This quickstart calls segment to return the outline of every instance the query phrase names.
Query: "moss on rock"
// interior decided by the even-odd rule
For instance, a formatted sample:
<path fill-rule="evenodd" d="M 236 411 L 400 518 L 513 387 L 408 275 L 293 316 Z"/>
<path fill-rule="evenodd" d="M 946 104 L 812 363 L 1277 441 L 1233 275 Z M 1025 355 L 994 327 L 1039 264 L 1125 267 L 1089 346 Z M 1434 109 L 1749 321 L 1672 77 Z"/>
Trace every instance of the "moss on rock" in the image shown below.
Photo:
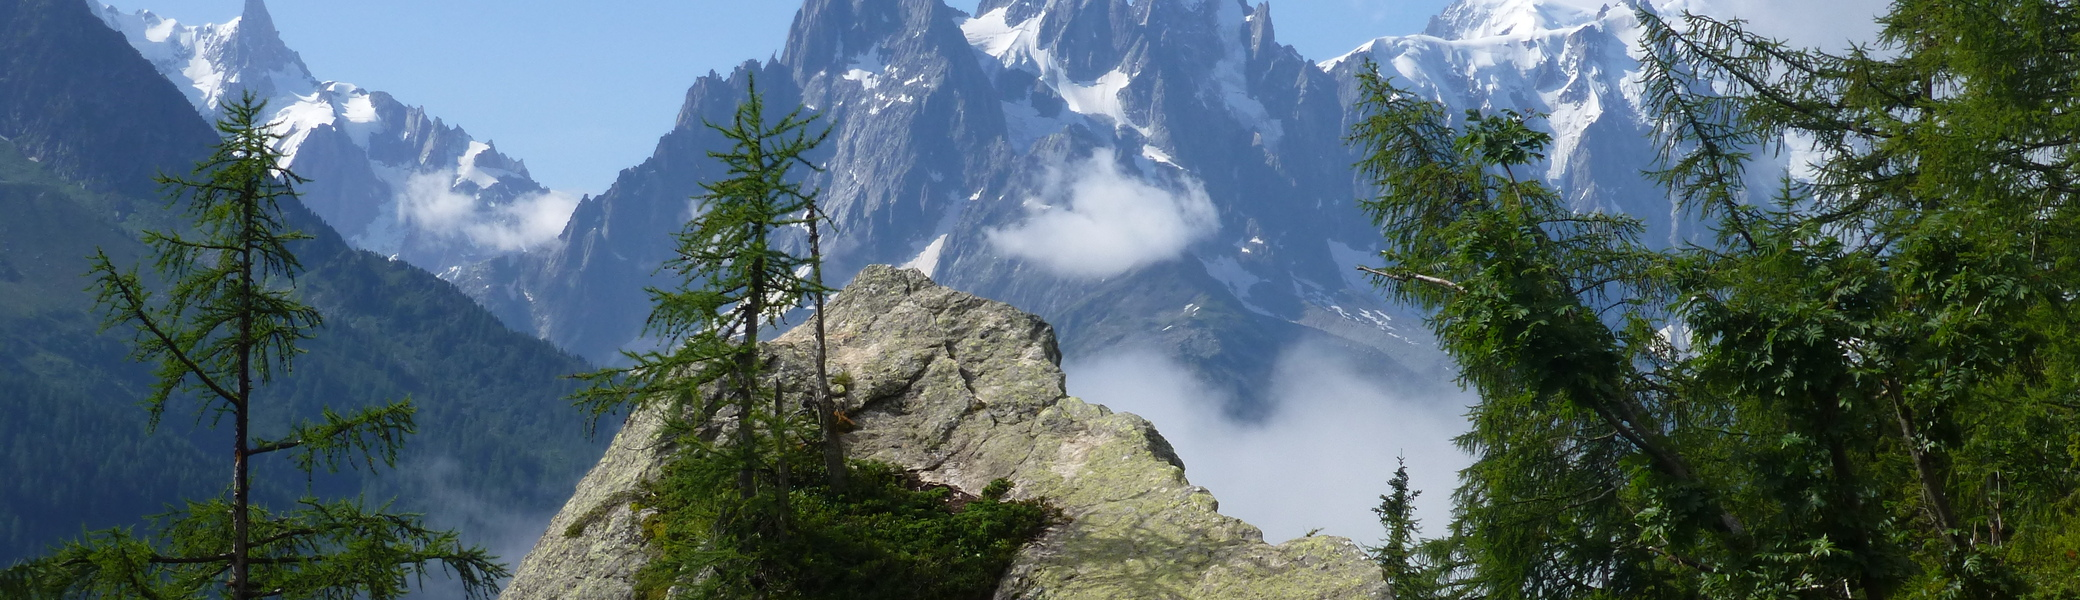
<path fill-rule="evenodd" d="M 1046 498 L 1069 518 L 1021 551 L 994 596 L 1001 599 L 1386 599 L 1386 584 L 1355 543 L 1326 535 L 1267 545 L 1256 527 L 1218 513 L 1214 496 L 1186 480 L 1184 465 L 1148 420 L 1066 396 L 1053 330 L 1038 318 L 1004 305 L 936 285 L 916 271 L 877 266 L 863 270 L 828 308 L 832 368 L 850 375 L 846 412 L 860 426 L 845 437 L 849 455 L 914 469 L 924 479 L 976 495 L 997 478 L 1012 481 L 1012 498 Z M 580 536 L 544 535 L 503 596 L 507 600 L 619 600 L 628 598 L 645 556 L 635 507 L 599 508 L 654 476 L 671 449 L 654 447 L 656 416 L 636 414 L 549 529 L 556 534 L 595 514 Z M 782 374 L 808 382 L 806 333 L 796 330 L 767 345 Z"/>

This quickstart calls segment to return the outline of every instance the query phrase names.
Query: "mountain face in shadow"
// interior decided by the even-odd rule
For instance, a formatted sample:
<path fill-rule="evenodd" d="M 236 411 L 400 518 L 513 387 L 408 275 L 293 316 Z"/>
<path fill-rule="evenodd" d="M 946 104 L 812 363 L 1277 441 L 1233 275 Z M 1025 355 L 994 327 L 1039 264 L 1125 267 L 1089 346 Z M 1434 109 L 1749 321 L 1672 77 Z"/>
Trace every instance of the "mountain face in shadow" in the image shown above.
<path fill-rule="evenodd" d="M 31 555 L 84 529 L 133 525 L 181 500 L 220 494 L 228 485 L 228 432 L 208 429 L 211 417 L 189 398 L 176 401 L 157 432 L 147 433 L 141 401 L 151 380 L 148 367 L 127 360 L 127 327 L 101 333 L 85 259 L 99 248 L 123 266 L 143 263 L 142 229 L 181 229 L 179 208 L 167 206 L 150 177 L 158 173 L 187 173 L 215 140 L 211 127 L 147 60 L 76 0 L 27 0 L 0 4 L 0 214 L 0 386 L 8 405 L 0 414 L 0 457 L 0 564 Z M 561 398 L 572 386 L 560 376 L 588 369 L 586 363 L 530 336 L 511 331 L 450 284 L 406 264 L 354 249 L 300 202 L 284 204 L 291 225 L 317 237 L 293 248 L 308 270 L 293 283 L 303 298 L 324 313 L 326 322 L 288 373 L 260 392 L 259 435 L 270 435 L 327 407 L 341 411 L 410 396 L 419 405 L 419 434 L 410 438 L 398 468 L 371 476 L 352 472 L 306 480 L 284 464 L 262 464 L 263 499 L 281 504 L 308 493 L 396 501 L 517 560 L 605 443 L 587 437 L 576 414 Z"/>
<path fill-rule="evenodd" d="M 545 252 L 488 261 L 457 281 L 507 321 L 595 361 L 613 361 L 617 350 L 651 344 L 640 337 L 646 286 L 651 284 L 703 181 L 723 174 L 708 152 L 725 146 L 703 123 L 726 121 L 754 80 L 772 107 L 804 106 L 835 128 L 818 158 L 827 170 L 812 177 L 836 223 L 826 246 L 838 283 L 869 263 L 909 264 L 948 285 L 1030 310 L 1056 324 L 1070 357 L 1088 356 L 1121 348 L 1152 348 L 1178 357 L 1239 399 L 1227 408 L 1244 415 L 1265 409 L 1256 397 L 1279 353 L 1303 341 L 1323 341 L 1362 355 L 1410 380 L 1442 380 L 1416 321 L 1381 300 L 1353 269 L 1377 247 L 1377 234 L 1357 210 L 1351 154 L 1344 146 L 1346 84 L 1277 40 L 1268 9 L 1230 1 L 987 2 L 973 16 L 934 0 L 811 0 L 798 13 L 782 56 L 701 78 L 691 86 L 674 130 L 662 137 L 652 158 L 623 172 L 610 191 L 580 203 L 558 243 Z"/>
<path fill-rule="evenodd" d="M 303 202 L 354 247 L 396 258 L 442 276 L 452 276 L 461 266 L 512 253 L 525 252 L 552 240 L 578 197 L 548 190 L 532 179 L 524 162 L 500 153 L 494 145 L 384 92 L 318 78 L 282 39 L 263 0 L 248 0 L 240 16 L 223 23 L 188 25 L 144 10 L 128 13 L 96 2 L 96 15 L 126 40 L 206 118 L 220 117 L 222 105 L 250 92 L 269 102 L 268 117 L 291 169 L 314 180 L 301 189 Z"/>

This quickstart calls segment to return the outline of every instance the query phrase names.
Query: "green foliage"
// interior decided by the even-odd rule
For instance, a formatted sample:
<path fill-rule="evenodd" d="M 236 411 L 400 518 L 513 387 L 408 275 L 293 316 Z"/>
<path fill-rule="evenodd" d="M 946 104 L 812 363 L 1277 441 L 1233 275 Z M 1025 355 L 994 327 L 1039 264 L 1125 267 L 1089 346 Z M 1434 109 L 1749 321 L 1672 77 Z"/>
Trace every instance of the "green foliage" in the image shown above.
<path fill-rule="evenodd" d="M 405 397 L 413 399 L 418 434 L 398 453 L 396 470 L 349 469 L 307 478 L 289 461 L 258 461 L 253 498 L 273 506 L 292 506 L 300 496 L 394 498 L 399 511 L 427 513 L 428 522 L 460 529 L 467 542 L 498 540 L 511 525 L 508 514 L 551 514 L 568 498 L 569 487 L 596 461 L 607 439 L 590 439 L 560 407 L 576 385 L 560 376 L 590 367 L 539 338 L 510 330 L 449 283 L 405 263 L 353 248 L 297 202 L 283 202 L 287 223 L 317 237 L 288 244 L 307 270 L 294 280 L 300 298 L 324 314 L 324 327 L 300 344 L 294 367 L 260 388 L 254 431 L 276 436 L 328 407 L 343 415 Z M 0 521 L 0 567 L 37 555 L 87 530 L 142 525 L 142 517 L 224 489 L 223 436 L 209 431 L 210 415 L 192 419 L 186 399 L 148 436 L 149 414 L 135 407 L 154 383 L 151 366 L 128 360 L 130 329 L 99 331 L 101 315 L 83 277 L 98 247 L 120 266 L 151 264 L 141 230 L 189 231 L 184 206 L 168 208 L 163 198 L 126 196 L 131 189 L 151 190 L 152 156 L 173 155 L 189 166 L 208 152 L 138 150 L 126 155 L 146 175 L 109 192 L 91 181 L 119 181 L 121 174 L 68 172 L 43 147 L 39 163 L 20 154 L 28 139 L 0 140 L 0 202 L 9 213 L 0 223 L 0 399 Z M 175 94 L 163 118 L 144 125 L 97 120 L 64 125 L 68 134 L 112 126 L 161 132 L 151 138 L 173 143 L 162 130 L 188 119 L 207 141 L 212 130 Z M 145 269 L 144 283 L 163 299 L 165 283 Z"/>
<path fill-rule="evenodd" d="M 678 234 L 675 255 L 659 267 L 681 279 L 678 290 L 648 289 L 654 306 L 645 333 L 676 344 L 664 350 L 625 353 L 633 366 L 578 375 L 591 385 L 573 396 L 592 420 L 625 409 L 660 408 L 667 419 L 658 443 L 686 446 L 733 472 L 737 502 L 730 511 L 713 516 L 719 529 L 749 528 L 762 545 L 783 542 L 796 515 L 790 504 L 797 466 L 788 451 L 800 429 L 786 391 L 769 377 L 759 344 L 762 326 L 773 325 L 808 297 L 824 293 L 819 274 L 818 256 L 798 257 L 781 247 L 774 238 L 783 227 L 812 225 L 824 217 L 815 210 L 816 192 L 790 179 L 794 168 L 818 169 L 805 156 L 829 135 L 828 127 L 812 133 L 816 121 L 797 110 L 769 124 L 755 83 L 729 125 L 706 124 L 734 142 L 730 151 L 709 153 L 727 165 L 729 178 L 701 184 L 707 193 L 697 198 L 699 214 Z M 729 443 L 716 443 L 699 433 L 709 427 L 726 427 Z M 825 443 L 836 444 L 835 436 L 825 436 Z M 812 390 L 820 400 L 826 390 Z"/>
<path fill-rule="evenodd" d="M 1012 484 L 1002 479 L 991 483 L 980 497 L 964 496 L 944 486 L 925 485 L 909 473 L 883 463 L 851 462 L 847 488 L 839 492 L 820 482 L 791 490 L 792 519 L 784 534 L 755 528 L 727 516 L 757 510 L 734 492 L 734 464 L 725 453 L 687 452 L 673 459 L 659 479 L 647 485 L 641 506 L 656 511 L 643 525 L 656 554 L 639 576 L 637 598 L 702 598 L 978 600 L 990 597 L 1020 546 L 1033 539 L 1060 516 L 1038 500 L 1005 501 Z M 791 459 L 801 465 L 821 465 L 806 446 L 797 446 Z M 821 473 L 805 471 L 806 481 L 822 482 Z"/>
<path fill-rule="evenodd" d="M 1415 516 L 1414 500 L 1422 493 L 1418 490 L 1410 490 L 1406 462 L 1401 462 L 1389 483 L 1391 493 L 1381 496 L 1381 504 L 1373 509 L 1387 534 L 1381 546 L 1367 548 L 1373 559 L 1380 567 L 1396 600 L 1439 600 L 1464 598 L 1464 591 L 1456 579 L 1457 570 L 1463 565 L 1457 563 L 1455 540 L 1449 537 L 1426 540 L 1419 539 L 1419 521 Z"/>
<path fill-rule="evenodd" d="M 721 407 L 701 405 L 700 386 L 724 380 L 743 415 L 763 384 L 757 352 L 761 326 L 773 324 L 808 295 L 825 291 L 801 276 L 815 261 L 786 252 L 773 238 L 780 229 L 822 218 L 811 211 L 817 194 L 793 179 L 793 168 L 819 169 L 805 156 L 828 136 L 829 128 L 813 131 L 817 119 L 803 116 L 799 109 L 770 124 L 765 116 L 763 101 L 754 85 L 729 125 L 707 124 L 733 142 L 731 151 L 709 153 L 729 166 L 727 180 L 701 183 L 706 193 L 696 198 L 698 215 L 676 236 L 675 254 L 660 267 L 680 280 L 679 289 L 648 288 L 653 305 L 644 334 L 677 343 L 664 350 L 623 353 L 633 366 L 580 375 L 590 386 L 574 397 L 592 419 L 667 401 L 675 413 L 715 414 Z"/>
<path fill-rule="evenodd" d="M 2073 301 L 2080 296 L 2075 186 L 2080 10 L 2065 3 L 1905 0 L 1884 20 L 1883 54 L 1859 47 L 1841 55 L 1792 48 L 1746 32 L 1739 23 L 1686 15 L 1677 27 L 1644 10 L 1646 90 L 1665 142 L 1659 180 L 1720 234 L 1711 243 L 1658 250 L 1641 245 L 1628 218 L 1567 211 L 1548 188 L 1516 177 L 1548 143 L 1524 115 L 1470 116 L 1458 124 L 1374 74 L 1361 75 L 1363 118 L 1351 136 L 1382 195 L 1365 204 L 1387 234 L 1386 266 L 1372 273 L 1399 296 L 1434 311 L 1432 326 L 1482 399 L 1460 444 L 1477 458 L 1461 484 L 1449 547 L 1467 562 L 1450 582 L 1484 598 L 1894 598 L 2073 597 L 2080 566 L 2073 532 L 2080 478 L 2070 432 L 2080 430 Z M 1783 180 L 1768 201 L 1750 191 L 1749 162 L 1780 150 L 1788 138 L 1814 143 L 1810 180 Z"/>
<path fill-rule="evenodd" d="M 250 561 L 252 587 L 280 597 L 336 600 L 403 597 L 414 581 L 430 574 L 429 564 L 444 563 L 467 589 L 492 589 L 505 572 L 480 555 L 477 560 L 457 560 L 460 544 L 452 532 L 432 530 L 420 525 L 418 515 L 367 511 L 359 502 L 321 503 L 307 498 L 296 510 L 278 514 L 254 507 L 249 514 L 255 546 Z M 155 516 L 151 528 L 161 532 L 152 539 L 139 538 L 128 528 L 99 531 L 63 546 L 50 555 L 8 570 L 17 594 L 8 598 L 218 598 L 223 587 L 224 559 L 232 550 L 225 536 L 235 509 L 222 499 L 190 503 L 183 512 Z M 7 581 L 0 581 L 0 591 L 8 591 Z"/>
<path fill-rule="evenodd" d="M 986 598 L 1019 547 L 1047 526 L 1054 514 L 1037 501 L 1004 502 L 1010 482 L 994 482 L 981 498 L 958 497 L 951 488 L 922 486 L 912 476 L 885 465 L 846 462 L 838 445 L 842 418 L 828 401 L 834 387 L 842 395 L 853 382 L 847 373 L 829 377 L 824 360 L 819 242 L 817 193 L 792 180 L 794 167 L 819 168 L 804 157 L 830 133 L 797 110 L 770 124 L 755 85 L 729 125 L 707 124 L 735 143 L 731 151 L 710 153 L 729 166 L 729 178 L 704 184 L 698 214 L 677 237 L 677 254 L 662 267 L 681 279 L 678 290 L 649 289 L 654 304 L 646 333 L 678 344 L 666 350 L 626 354 L 634 366 L 581 375 L 591 386 L 574 397 L 592 419 L 624 410 L 660 410 L 666 419 L 657 443 L 677 449 L 662 478 L 649 483 L 636 503 L 654 512 L 642 526 L 656 554 L 640 576 L 637 591 L 642 598 Z M 762 330 L 807 301 L 815 303 L 815 379 L 789 389 L 770 371 L 759 345 Z M 808 231 L 809 257 L 793 255 L 774 239 L 781 229 L 796 226 Z M 606 510 L 606 505 L 573 523 L 564 534 L 579 535 Z"/>
<path fill-rule="evenodd" d="M 303 500 L 298 510 L 276 515 L 252 502 L 251 459 L 276 452 L 297 451 L 295 463 L 307 473 L 321 462 L 332 468 L 356 456 L 371 467 L 377 459 L 393 464 L 403 436 L 415 430 L 410 402 L 339 414 L 326 409 L 323 422 L 291 426 L 289 436 L 259 441 L 251 432 L 257 389 L 288 369 L 298 347 L 321 322 L 318 312 L 297 299 L 292 285 L 301 267 L 288 245 L 310 237 L 288 230 L 279 205 L 300 179 L 281 167 L 274 136 L 258 119 L 265 105 L 249 95 L 226 109 L 222 144 L 196 169 L 202 179 L 161 178 L 174 203 L 184 202 L 196 236 L 147 231 L 144 238 L 156 258 L 155 273 L 171 280 L 162 301 L 135 271 L 120 271 L 105 252 L 91 260 L 109 326 L 134 328 L 132 358 L 158 365 L 144 403 L 154 427 L 173 398 L 197 398 L 196 416 L 231 421 L 234 431 L 233 477 L 228 497 L 189 503 L 186 511 L 160 515 L 143 538 L 124 528 L 93 533 L 46 556 L 10 567 L 0 581 L 29 597 L 259 598 L 393 598 L 406 592 L 407 575 L 424 574 L 435 561 L 455 575 L 473 598 L 490 595 L 506 572 L 481 549 L 461 547 L 454 534 L 424 528 L 416 515 L 364 511 L 358 503 Z"/>

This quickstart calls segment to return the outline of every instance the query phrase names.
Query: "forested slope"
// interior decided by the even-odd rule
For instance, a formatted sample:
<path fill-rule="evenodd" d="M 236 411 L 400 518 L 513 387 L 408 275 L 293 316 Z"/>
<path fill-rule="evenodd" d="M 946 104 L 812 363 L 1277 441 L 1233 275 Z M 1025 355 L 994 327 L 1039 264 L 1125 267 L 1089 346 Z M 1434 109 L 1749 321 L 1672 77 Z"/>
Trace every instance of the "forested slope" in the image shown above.
<path fill-rule="evenodd" d="M 141 230 L 179 228 L 178 214 L 154 195 L 151 173 L 185 173 L 214 138 L 176 90 L 78 1 L 27 0 L 0 5 L 0 257 L 0 473 L 0 564 L 22 557 L 83 529 L 132 524 L 176 501 L 219 493 L 229 483 L 229 433 L 207 431 L 208 417 L 177 403 L 157 433 L 147 435 L 142 399 L 149 369 L 126 359 L 125 330 L 97 331 L 100 318 L 86 280 L 87 256 L 101 247 L 120 265 L 137 265 Z M 308 271 L 294 283 L 303 297 L 326 315 L 326 324 L 289 374 L 267 389 L 257 428 L 264 435 L 326 406 L 342 409 L 411 396 L 419 405 L 419 434 L 409 440 L 398 470 L 368 479 L 352 474 L 306 481 L 285 468 L 261 471 L 268 502 L 285 502 L 307 492 L 357 494 L 430 513 L 437 523 L 462 528 L 465 540 L 498 545 L 500 534 L 525 536 L 554 510 L 605 443 L 588 439 L 562 397 L 571 387 L 561 376 L 587 369 L 582 361 L 529 336 L 512 332 L 450 285 L 416 268 L 350 247 L 300 204 L 290 204 L 290 222 L 317 237 L 294 248 Z"/>

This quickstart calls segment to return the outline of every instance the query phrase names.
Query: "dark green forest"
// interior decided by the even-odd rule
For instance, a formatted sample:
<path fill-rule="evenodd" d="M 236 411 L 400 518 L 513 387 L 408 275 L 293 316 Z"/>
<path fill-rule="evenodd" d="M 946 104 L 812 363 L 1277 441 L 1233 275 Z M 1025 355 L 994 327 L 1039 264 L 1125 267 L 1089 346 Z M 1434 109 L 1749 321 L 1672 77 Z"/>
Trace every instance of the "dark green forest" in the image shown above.
<path fill-rule="evenodd" d="M 5 440 L 6 481 L 0 481 L 1 558 L 11 559 L 38 552 L 43 545 L 87 529 L 131 523 L 177 499 L 213 495 L 227 483 L 213 451 L 219 442 L 196 426 L 203 418 L 182 407 L 171 410 L 159 432 L 146 436 L 146 413 L 136 406 L 150 382 L 149 368 L 129 360 L 123 332 L 101 332 L 83 269 L 94 247 L 134 263 L 141 247 L 133 233 L 166 218 L 156 207 L 125 211 L 142 202 L 90 191 L 50 176 L 0 142 L 0 202 L 13 216 L 0 224 L 0 381 L 11 410 L 0 411 L 0 440 Z M 422 432 L 407 444 L 401 470 L 366 482 L 351 474 L 318 477 L 309 484 L 326 493 L 400 499 L 402 505 L 468 526 L 500 526 L 442 506 L 450 495 L 516 511 L 543 515 L 558 508 L 578 476 L 596 459 L 604 439 L 587 439 L 580 420 L 561 399 L 574 387 L 558 376 L 585 370 L 585 364 L 536 340 L 511 332 L 444 281 L 369 253 L 349 250 L 336 237 L 298 243 L 314 250 L 333 244 L 335 252 L 305 252 L 310 271 L 298 284 L 308 301 L 333 316 L 292 372 L 262 393 L 278 402 L 262 407 L 256 426 L 286 428 L 288 416 L 367 405 L 410 396 L 420 405 Z M 437 461 L 452 464 L 453 481 L 434 481 L 415 476 L 411 470 L 431 468 Z M 296 484 L 269 490 L 275 500 L 294 499 L 306 490 Z M 282 468 L 273 482 L 299 481 L 303 478 Z M 102 216 L 129 213 L 121 223 Z"/>
<path fill-rule="evenodd" d="M 88 529 L 133 525 L 183 499 L 215 496 L 229 485 L 229 472 L 218 459 L 222 439 L 205 433 L 208 418 L 177 402 L 157 432 L 146 435 L 146 412 L 136 404 L 147 396 L 151 369 L 128 359 L 127 331 L 101 332 L 87 260 L 99 247 L 118 264 L 138 264 L 143 247 L 137 237 L 143 229 L 178 229 L 179 220 L 150 178 L 159 173 L 186 175 L 216 136 L 165 78 L 78 2 L 36 0 L 0 4 L 0 215 L 0 352 L 0 541 L 0 563 L 30 556 Z M 529 336 L 510 331 L 451 285 L 415 268 L 349 247 L 301 204 L 284 205 L 290 225 L 316 237 L 293 245 L 307 270 L 296 282 L 298 294 L 328 316 L 292 372 L 259 393 L 268 399 L 253 421 L 259 431 L 288 426 L 288 419 L 331 407 L 341 411 L 412 397 L 419 407 L 419 434 L 408 439 L 396 470 L 370 479 L 351 474 L 307 479 L 286 466 L 258 477 L 276 486 L 258 491 L 265 502 L 289 502 L 307 492 L 382 501 L 396 497 L 399 509 L 428 512 L 435 525 L 464 529 L 465 541 L 490 544 L 492 535 L 522 538 L 518 551 L 538 532 L 507 532 L 517 514 L 537 518 L 555 511 L 604 447 L 606 437 L 591 438 L 563 398 L 574 387 L 561 376 L 590 369 L 584 362 Z"/>

